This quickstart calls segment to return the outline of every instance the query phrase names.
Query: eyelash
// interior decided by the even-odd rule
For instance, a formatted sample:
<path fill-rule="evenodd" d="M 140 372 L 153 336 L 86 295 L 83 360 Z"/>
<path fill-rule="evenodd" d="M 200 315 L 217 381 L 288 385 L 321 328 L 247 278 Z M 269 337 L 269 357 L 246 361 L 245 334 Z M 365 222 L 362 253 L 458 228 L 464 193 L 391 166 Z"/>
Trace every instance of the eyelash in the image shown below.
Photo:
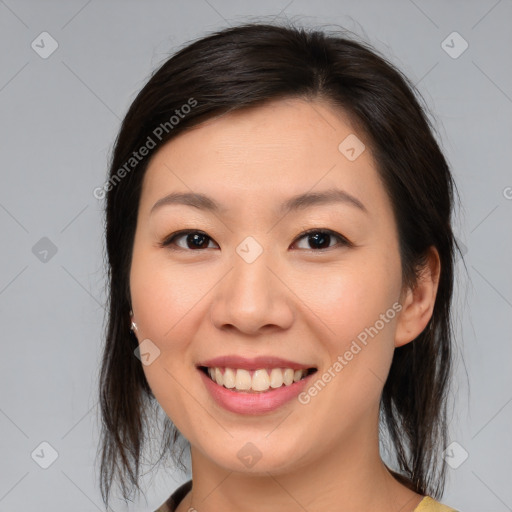
<path fill-rule="evenodd" d="M 171 234 L 158 244 L 160 248 L 167 248 L 176 251 L 180 250 L 192 252 L 197 252 L 205 250 L 203 249 L 185 249 L 181 247 L 170 247 L 176 239 L 189 234 L 198 234 L 203 235 L 209 240 L 213 241 L 213 239 L 203 232 L 199 230 L 182 230 Z M 294 244 L 301 239 L 309 235 L 318 233 L 324 235 L 328 235 L 335 238 L 339 241 L 338 245 L 341 246 L 352 247 L 353 245 L 348 239 L 336 232 L 328 229 L 317 228 L 313 228 L 303 232 L 295 239 Z M 301 249 L 315 252 L 321 252 L 335 248 L 336 248 L 336 245 L 321 249 Z"/>

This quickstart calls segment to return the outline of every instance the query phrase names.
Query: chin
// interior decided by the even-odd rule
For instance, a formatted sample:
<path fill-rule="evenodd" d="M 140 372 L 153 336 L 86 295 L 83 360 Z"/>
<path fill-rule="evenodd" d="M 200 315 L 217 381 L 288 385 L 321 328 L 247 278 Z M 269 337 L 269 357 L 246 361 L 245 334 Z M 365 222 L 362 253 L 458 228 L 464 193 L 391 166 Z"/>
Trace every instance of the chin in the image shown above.
<path fill-rule="evenodd" d="M 228 471 L 251 474 L 255 476 L 268 476 L 268 472 L 275 475 L 288 473 L 297 469 L 306 464 L 306 455 L 297 450 L 297 445 L 284 445 L 281 439 L 276 438 L 274 443 L 262 435 L 260 441 L 251 436 L 244 436 L 238 440 L 235 438 L 230 441 L 216 444 L 215 447 L 203 447 L 203 451 L 211 460 L 215 464 Z M 216 447 L 224 447 L 219 449 Z"/>

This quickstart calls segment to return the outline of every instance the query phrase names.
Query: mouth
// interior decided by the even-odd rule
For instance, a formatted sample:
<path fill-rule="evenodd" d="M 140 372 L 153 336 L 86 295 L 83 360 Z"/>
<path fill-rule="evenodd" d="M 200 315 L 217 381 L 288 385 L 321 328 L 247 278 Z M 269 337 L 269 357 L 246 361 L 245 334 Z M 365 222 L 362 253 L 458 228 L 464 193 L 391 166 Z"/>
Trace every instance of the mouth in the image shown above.
<path fill-rule="evenodd" d="M 290 386 L 297 382 L 306 378 L 317 371 L 315 367 L 295 369 L 287 367 L 273 368 L 261 368 L 252 370 L 241 368 L 237 368 L 213 366 L 198 366 L 198 369 L 204 373 L 207 377 L 220 386 L 235 392 L 248 393 L 264 393 L 271 390 Z"/>

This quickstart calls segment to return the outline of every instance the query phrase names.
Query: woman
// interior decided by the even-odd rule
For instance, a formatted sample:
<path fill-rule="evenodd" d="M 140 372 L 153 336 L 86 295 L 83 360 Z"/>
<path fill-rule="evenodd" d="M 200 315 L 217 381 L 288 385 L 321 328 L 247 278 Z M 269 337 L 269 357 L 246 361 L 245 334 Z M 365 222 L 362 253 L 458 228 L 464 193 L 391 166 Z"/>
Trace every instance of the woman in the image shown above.
<path fill-rule="evenodd" d="M 109 178 L 106 184 L 106 243 L 109 271 L 109 314 L 100 386 L 103 426 L 101 448 L 101 490 L 106 505 L 113 480 L 117 480 L 126 500 L 131 485 L 138 489 L 140 458 L 149 435 L 151 407 L 165 411 L 161 458 L 170 453 L 181 463 L 174 449 L 183 438 L 191 450 L 192 479 L 177 490 L 158 511 L 279 510 L 406 512 L 454 510 L 440 503 L 446 472 L 441 453 L 447 443 L 446 401 L 451 371 L 451 305 L 455 242 L 451 225 L 454 184 L 447 164 L 409 81 L 369 45 L 339 35 L 290 27 L 250 24 L 223 30 L 186 46 L 163 64 L 134 100 L 123 122 L 114 149 Z M 393 459 L 394 472 L 380 458 L 381 443 Z"/>

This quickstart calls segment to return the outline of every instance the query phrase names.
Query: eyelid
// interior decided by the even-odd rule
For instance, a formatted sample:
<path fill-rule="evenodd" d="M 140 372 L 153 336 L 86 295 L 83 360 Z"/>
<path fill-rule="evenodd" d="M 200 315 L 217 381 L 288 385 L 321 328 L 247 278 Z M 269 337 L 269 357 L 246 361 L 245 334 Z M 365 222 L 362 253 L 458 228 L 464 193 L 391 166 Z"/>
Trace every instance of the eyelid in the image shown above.
<path fill-rule="evenodd" d="M 351 241 L 339 233 L 330 229 L 326 228 L 310 228 L 303 231 L 296 237 L 292 245 L 294 245 L 301 239 L 309 235 L 309 234 L 318 233 L 327 234 L 339 240 L 339 243 L 331 247 L 323 249 L 302 249 L 312 252 L 323 252 L 334 249 L 339 246 L 344 246 L 353 247 L 354 245 Z"/>
<path fill-rule="evenodd" d="M 341 245 L 342 246 L 352 247 L 355 245 L 344 236 L 337 232 L 327 228 L 311 228 L 303 231 L 294 239 L 292 245 L 295 245 L 298 241 L 307 236 L 314 233 L 320 233 L 327 234 L 339 240 L 339 243 L 331 247 L 320 249 L 301 249 L 310 252 L 319 252 L 321 253 Z M 185 249 L 181 247 L 171 247 L 172 243 L 178 238 L 190 234 L 199 234 L 203 235 L 218 246 L 218 245 L 213 238 L 203 231 L 198 229 L 183 229 L 170 234 L 163 241 L 158 243 L 158 247 L 166 248 L 172 250 L 182 250 L 188 252 L 200 252 L 205 250 L 203 249 L 199 249 L 195 250 L 191 249 Z"/>
<path fill-rule="evenodd" d="M 190 234 L 199 234 L 203 235 L 216 244 L 216 242 L 208 234 L 201 230 L 195 229 L 184 229 L 172 233 L 168 236 L 164 238 L 164 240 L 158 243 L 158 247 L 166 248 L 172 250 L 182 250 L 192 252 L 194 251 L 189 249 L 184 249 L 178 246 L 176 247 L 171 247 L 172 243 L 178 238 Z M 200 248 L 197 252 L 201 251 Z"/>

